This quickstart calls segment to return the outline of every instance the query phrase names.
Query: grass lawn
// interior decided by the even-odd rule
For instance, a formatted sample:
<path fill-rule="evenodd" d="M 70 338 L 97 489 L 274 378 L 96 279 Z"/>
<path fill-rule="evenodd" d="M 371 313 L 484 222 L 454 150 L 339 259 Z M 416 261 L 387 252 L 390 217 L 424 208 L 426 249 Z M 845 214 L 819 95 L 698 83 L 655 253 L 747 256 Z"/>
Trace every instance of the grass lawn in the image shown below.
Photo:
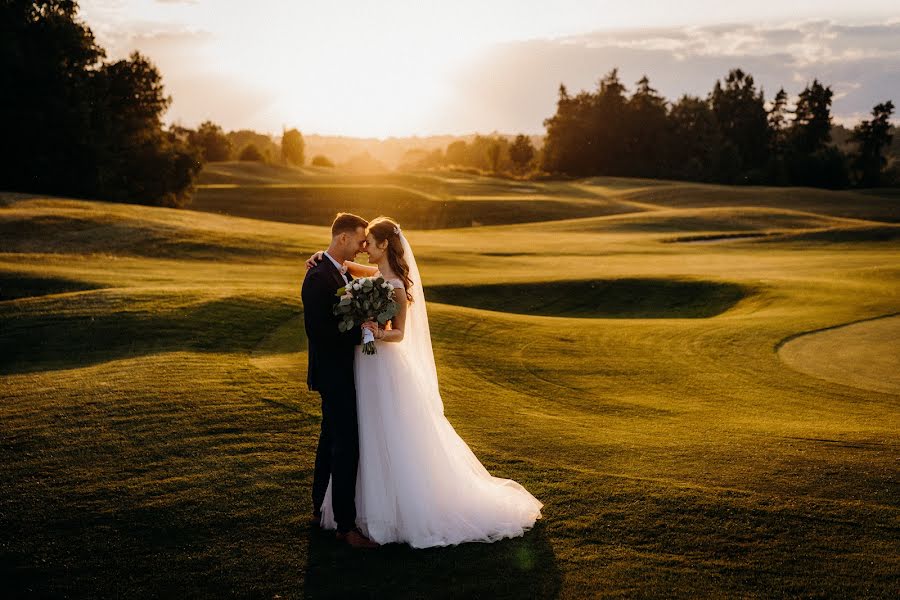
<path fill-rule="evenodd" d="M 0 193 L 0 579 L 5 597 L 91 597 L 390 598 L 773 597 L 897 597 L 900 593 L 900 357 L 897 338 L 900 296 L 900 198 L 889 193 L 714 186 L 605 177 L 566 182 L 519 182 L 464 175 L 417 174 L 358 177 L 329 172 L 228 163 L 207 168 L 195 211 Z M 327 217 L 340 209 L 396 215 L 408 234 L 423 273 L 445 414 L 492 474 L 517 480 L 545 504 L 542 520 L 522 538 L 424 551 L 393 544 L 371 552 L 352 551 L 306 525 L 321 400 L 305 386 L 306 351 L 299 294 L 305 257 L 328 242 Z"/>

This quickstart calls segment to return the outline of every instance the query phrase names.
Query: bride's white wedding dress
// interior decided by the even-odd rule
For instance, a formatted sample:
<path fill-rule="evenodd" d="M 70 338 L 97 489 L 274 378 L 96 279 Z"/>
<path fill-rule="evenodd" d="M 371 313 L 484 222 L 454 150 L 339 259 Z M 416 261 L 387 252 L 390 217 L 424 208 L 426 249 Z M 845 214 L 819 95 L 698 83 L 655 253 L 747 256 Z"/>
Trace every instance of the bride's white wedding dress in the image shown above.
<path fill-rule="evenodd" d="M 543 504 L 515 481 L 491 476 L 444 416 L 438 385 L 420 276 L 409 244 L 401 233 L 406 258 L 410 265 L 414 300 L 408 306 L 403 340 L 399 342 L 377 342 L 377 355 L 364 355 L 357 346 L 354 371 L 357 394 L 360 457 L 356 491 L 357 525 L 371 539 L 379 543 L 404 542 L 415 548 L 453 545 L 465 542 L 491 542 L 503 538 L 520 536 L 540 518 Z M 331 484 L 330 480 L 323 504 L 321 525 L 328 529 L 336 529 L 331 504 Z M 398 293 L 404 293 L 402 281 L 390 281 Z"/>

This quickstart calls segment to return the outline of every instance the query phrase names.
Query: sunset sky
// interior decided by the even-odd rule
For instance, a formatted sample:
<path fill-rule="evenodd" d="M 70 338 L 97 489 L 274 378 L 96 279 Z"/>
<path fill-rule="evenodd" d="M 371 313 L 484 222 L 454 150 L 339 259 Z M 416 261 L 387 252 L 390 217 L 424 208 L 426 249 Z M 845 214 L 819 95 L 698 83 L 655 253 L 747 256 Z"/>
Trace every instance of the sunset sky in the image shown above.
<path fill-rule="evenodd" d="M 560 0 L 540 2 L 518 0 L 433 2 L 389 0 L 371 1 L 81 0 L 81 15 L 114 60 L 137 49 L 155 61 L 174 100 L 166 120 L 191 127 L 208 118 L 229 129 L 249 128 L 276 133 L 285 125 L 308 133 L 375 137 L 442 134 L 544 132 L 542 120 L 554 113 L 558 84 L 563 83 L 572 91 L 593 88 L 598 78 L 616 66 L 629 93 L 643 73 L 669 101 L 685 93 L 703 96 L 735 66 L 751 73 L 769 101 L 781 85 L 793 98 L 814 76 L 834 89 L 834 120 L 850 124 L 866 117 L 874 104 L 890 99 L 900 106 L 900 4 L 881 0 L 755 1 L 742 4 L 702 0 L 630 0 L 626 2 Z"/>

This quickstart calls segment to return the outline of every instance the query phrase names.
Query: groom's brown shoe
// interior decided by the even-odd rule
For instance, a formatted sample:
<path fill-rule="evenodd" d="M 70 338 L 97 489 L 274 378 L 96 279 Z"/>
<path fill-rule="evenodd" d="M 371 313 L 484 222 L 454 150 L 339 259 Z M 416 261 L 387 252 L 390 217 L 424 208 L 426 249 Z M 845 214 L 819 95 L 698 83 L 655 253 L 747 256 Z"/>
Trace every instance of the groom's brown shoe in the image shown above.
<path fill-rule="evenodd" d="M 352 548 L 362 548 L 367 549 L 376 548 L 381 545 L 371 540 L 362 534 L 358 527 L 345 533 L 337 532 L 335 537 L 340 541 L 346 541 Z"/>

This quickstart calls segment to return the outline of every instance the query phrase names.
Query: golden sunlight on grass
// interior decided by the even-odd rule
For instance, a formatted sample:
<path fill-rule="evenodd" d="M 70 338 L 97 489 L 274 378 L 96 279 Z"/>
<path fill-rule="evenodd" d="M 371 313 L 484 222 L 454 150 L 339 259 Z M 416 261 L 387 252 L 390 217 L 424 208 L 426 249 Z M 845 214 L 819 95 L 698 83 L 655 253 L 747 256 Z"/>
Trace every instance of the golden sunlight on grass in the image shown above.
<path fill-rule="evenodd" d="M 271 200 L 261 215 L 298 224 L 202 212 L 19 195 L 4 195 L 0 216 L 0 340 L 3 344 L 0 473 L 5 582 L 58 595 L 89 588 L 98 594 L 208 593 L 335 598 L 352 591 L 381 596 L 577 597 L 583 595 L 768 595 L 773 589 L 815 595 L 885 596 L 896 583 L 898 403 L 892 374 L 900 370 L 893 345 L 898 304 L 897 202 L 872 196 L 867 204 L 850 202 L 853 193 L 804 190 L 741 190 L 622 179 L 520 184 L 486 177 L 341 177 L 272 170 L 270 179 L 250 167 L 230 165 L 216 182 L 234 186 L 209 209 L 250 215 Z M 353 210 L 368 216 L 392 212 L 407 229 L 422 267 L 446 415 L 492 473 L 519 481 L 545 504 L 544 517 L 524 538 L 425 552 L 390 546 L 363 559 L 304 527 L 320 403 L 305 387 L 306 350 L 299 293 L 304 258 L 327 241 L 319 214 L 297 210 L 309 190 L 336 188 L 315 198 L 322 211 Z M 446 208 L 427 218 L 385 190 L 402 190 Z M 505 210 L 523 193 L 545 199 Z M 781 232 L 770 237 L 730 239 L 721 235 Z M 704 244 L 672 240 L 696 235 L 714 236 Z M 871 232 L 846 237 L 848 224 Z M 346 190 L 379 189 L 366 197 Z M 40 557 L 40 569 L 23 557 Z"/>

